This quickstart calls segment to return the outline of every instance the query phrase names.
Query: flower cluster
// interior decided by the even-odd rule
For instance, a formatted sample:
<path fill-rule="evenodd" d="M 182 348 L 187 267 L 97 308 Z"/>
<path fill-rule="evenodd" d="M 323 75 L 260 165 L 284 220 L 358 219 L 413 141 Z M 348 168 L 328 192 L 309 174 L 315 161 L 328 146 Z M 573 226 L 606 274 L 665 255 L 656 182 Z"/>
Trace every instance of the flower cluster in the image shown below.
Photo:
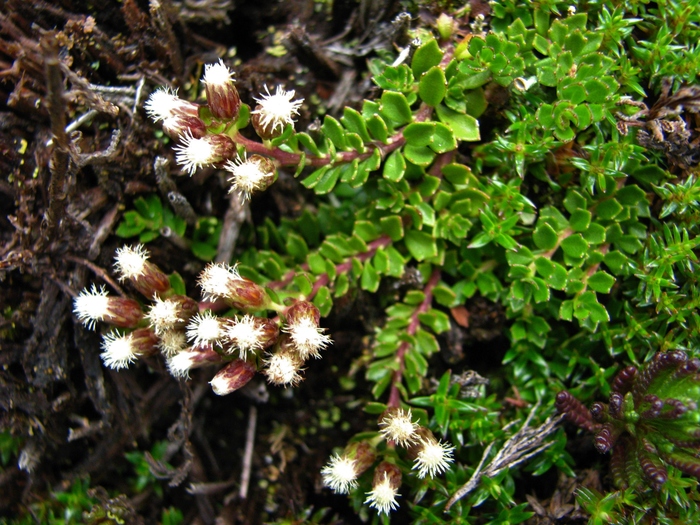
<path fill-rule="evenodd" d="M 594 403 L 589 410 L 568 392 L 562 391 L 557 395 L 556 404 L 559 412 L 565 414 L 566 419 L 586 430 L 595 433 L 594 444 L 600 453 L 612 452 L 611 471 L 614 483 L 621 489 L 631 487 L 642 488 L 647 484 L 658 490 L 668 479 L 667 465 L 671 465 L 700 480 L 700 461 L 697 454 L 700 449 L 700 358 L 689 358 L 684 351 L 659 352 L 641 369 L 631 366 L 620 371 L 612 383 L 609 403 Z"/>
<path fill-rule="evenodd" d="M 446 471 L 453 460 L 454 447 L 437 439 L 430 430 L 413 421 L 411 411 L 390 406 L 382 415 L 379 421 L 380 436 L 388 442 L 405 448 L 408 459 L 413 461 L 412 470 L 416 471 L 418 478 L 433 477 Z M 338 494 L 346 494 L 358 487 L 358 478 L 377 460 L 377 452 L 368 442 L 362 441 L 352 443 L 340 454 L 333 455 L 321 472 L 324 484 Z M 381 513 L 387 514 L 398 507 L 396 499 L 402 480 L 401 470 L 391 458 L 387 457 L 375 467 L 372 484 L 372 490 L 367 492 L 365 502 Z"/>
<path fill-rule="evenodd" d="M 215 393 L 225 395 L 246 385 L 260 369 L 272 385 L 292 386 L 300 382 L 303 363 L 311 357 L 320 358 L 320 352 L 330 344 L 330 339 L 320 327 L 320 313 L 312 303 L 299 300 L 288 306 L 279 305 L 271 301 L 265 289 L 240 275 L 236 267 L 212 262 L 201 273 L 199 281 L 204 297 L 202 304 L 174 291 L 167 276 L 154 264 L 148 260 L 148 252 L 141 245 L 134 247 L 125 246 L 117 250 L 114 265 L 121 281 L 127 281 L 151 303 L 146 306 L 131 298 L 109 296 L 104 287 L 92 286 L 83 290 L 74 300 L 74 312 L 87 328 L 94 329 L 98 321 L 119 328 L 103 334 L 101 357 L 105 365 L 114 369 L 126 368 L 139 358 L 161 353 L 166 360 L 168 370 L 175 377 L 187 378 L 191 369 L 207 365 L 215 365 L 221 367 L 210 383 Z M 239 311 L 238 315 L 218 316 L 214 311 L 231 308 Z M 277 312 L 277 317 L 267 318 L 267 311 Z"/>
<path fill-rule="evenodd" d="M 266 190 L 277 178 L 276 167 L 272 160 L 264 156 L 255 154 L 248 157 L 244 149 L 239 153 L 236 140 L 242 103 L 233 79 L 234 73 L 220 60 L 217 64 L 206 64 L 202 80 L 208 104 L 204 106 L 178 98 L 176 91 L 161 87 L 152 93 L 145 105 L 147 115 L 156 122 L 162 122 L 163 131 L 178 143 L 174 148 L 177 162 L 189 176 L 204 167 L 222 168 L 229 172 L 230 191 L 240 194 L 243 199 L 249 199 L 254 192 Z M 304 99 L 294 99 L 295 90 L 287 91 L 278 85 L 272 95 L 266 85 L 265 92 L 255 99 L 257 103 L 250 115 L 253 128 L 261 139 L 268 141 L 282 134 L 288 125 L 293 125 Z"/>

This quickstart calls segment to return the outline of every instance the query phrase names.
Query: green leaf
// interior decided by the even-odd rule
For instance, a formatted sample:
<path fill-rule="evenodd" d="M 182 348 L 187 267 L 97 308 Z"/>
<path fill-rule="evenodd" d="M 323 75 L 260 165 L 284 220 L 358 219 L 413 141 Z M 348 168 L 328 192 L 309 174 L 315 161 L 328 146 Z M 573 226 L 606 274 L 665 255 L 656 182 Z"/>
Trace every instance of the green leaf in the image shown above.
<path fill-rule="evenodd" d="M 397 241 L 403 238 L 404 234 L 403 222 L 400 216 L 394 215 L 383 217 L 380 220 L 380 227 L 383 233 L 389 236 L 392 241 Z"/>
<path fill-rule="evenodd" d="M 322 127 L 322 131 L 325 137 L 332 141 L 337 150 L 347 150 L 347 142 L 345 138 L 345 133 L 340 123 L 336 119 L 329 115 L 325 115 Z"/>
<path fill-rule="evenodd" d="M 457 112 L 443 105 L 438 105 L 436 108 L 437 115 L 440 121 L 448 126 L 452 131 L 456 140 L 469 141 L 476 141 L 480 140 L 479 121 L 470 115 Z"/>
<path fill-rule="evenodd" d="M 615 278 L 609 274 L 603 271 L 598 271 L 589 277 L 587 281 L 588 287 L 592 289 L 597 292 L 604 293 L 609 293 L 611 289 L 615 282 Z"/>
<path fill-rule="evenodd" d="M 408 250 L 413 257 L 418 261 L 422 261 L 429 258 L 437 256 L 437 249 L 436 240 L 426 232 L 414 230 L 409 230 L 405 236 L 405 243 Z"/>
<path fill-rule="evenodd" d="M 380 101 L 380 113 L 393 122 L 394 126 L 400 126 L 406 124 L 412 120 L 412 115 L 409 104 L 405 96 L 401 93 L 389 91 L 385 91 L 382 95 Z"/>
<path fill-rule="evenodd" d="M 596 215 L 600 218 L 604 220 L 611 220 L 615 218 L 622 210 L 622 206 L 616 199 L 612 198 L 612 199 L 605 200 L 598 203 L 595 209 Z"/>
<path fill-rule="evenodd" d="M 285 246 L 287 253 L 299 261 L 303 261 L 306 257 L 309 251 L 308 245 L 302 236 L 295 232 L 289 231 L 286 236 L 286 242 Z"/>
<path fill-rule="evenodd" d="M 439 154 L 454 150 L 457 146 L 454 134 L 446 125 L 436 122 L 431 142 L 429 146 L 432 150 Z"/>
<path fill-rule="evenodd" d="M 555 230 L 548 224 L 544 222 L 538 221 L 538 224 L 533 233 L 533 241 L 538 248 L 544 250 L 551 250 L 558 244 L 558 236 Z"/>
<path fill-rule="evenodd" d="M 370 142 L 371 138 L 369 135 L 365 121 L 361 114 L 356 110 L 346 106 L 343 111 L 343 116 L 340 120 L 348 130 L 355 133 L 361 137 L 363 141 Z"/>
<path fill-rule="evenodd" d="M 360 283 L 362 289 L 371 292 L 376 292 L 379 286 L 380 280 L 379 275 L 377 271 L 373 266 L 369 260 L 365 261 L 362 272 Z"/>
<path fill-rule="evenodd" d="M 591 219 L 591 213 L 587 210 L 582 209 L 578 209 L 572 214 L 570 218 L 569 223 L 573 231 L 578 232 L 582 232 L 588 229 Z"/>
<path fill-rule="evenodd" d="M 174 272 L 168 276 L 169 282 L 174 293 L 180 295 L 186 295 L 186 286 L 184 281 L 178 272 Z"/>
<path fill-rule="evenodd" d="M 327 286 L 323 286 L 319 288 L 318 292 L 314 298 L 313 303 L 319 310 L 322 317 L 326 317 L 330 312 L 332 308 L 333 304 L 332 297 L 330 291 Z"/>
<path fill-rule="evenodd" d="M 583 257 L 587 252 L 589 245 L 580 234 L 574 234 L 562 240 L 561 245 L 562 250 L 570 257 L 578 259 Z"/>
<path fill-rule="evenodd" d="M 427 104 L 434 107 L 438 105 L 444 98 L 446 91 L 446 80 L 444 71 L 438 66 L 433 66 L 421 77 L 419 85 L 419 97 Z"/>
<path fill-rule="evenodd" d="M 404 154 L 406 159 L 416 165 L 426 167 L 431 164 L 435 157 L 435 153 L 428 147 L 418 147 L 407 144 L 404 147 Z"/>
<path fill-rule="evenodd" d="M 408 124 L 403 131 L 403 135 L 407 143 L 416 147 L 421 147 L 428 146 L 432 141 L 436 123 L 432 122 L 419 122 Z"/>
<path fill-rule="evenodd" d="M 386 143 L 388 138 L 388 130 L 386 124 L 382 118 L 376 115 L 372 115 L 367 121 L 367 127 L 369 131 L 375 139 L 383 143 Z"/>
<path fill-rule="evenodd" d="M 393 182 L 399 182 L 403 177 L 406 170 L 406 163 L 403 155 L 401 151 L 397 150 L 390 154 L 385 163 L 383 171 L 383 177 Z"/>
<path fill-rule="evenodd" d="M 440 49 L 436 40 L 431 38 L 429 41 L 421 45 L 414 53 L 411 65 L 415 79 L 419 79 L 421 75 L 433 67 L 439 65 L 443 57 L 443 53 Z"/>

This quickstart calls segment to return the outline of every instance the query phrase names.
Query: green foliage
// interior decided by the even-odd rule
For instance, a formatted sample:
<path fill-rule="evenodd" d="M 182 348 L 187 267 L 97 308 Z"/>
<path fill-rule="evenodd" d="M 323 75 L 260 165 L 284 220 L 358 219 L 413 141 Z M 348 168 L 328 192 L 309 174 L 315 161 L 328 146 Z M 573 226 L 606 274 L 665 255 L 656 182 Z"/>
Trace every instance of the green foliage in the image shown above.
<path fill-rule="evenodd" d="M 147 453 L 154 461 L 161 461 L 167 450 L 168 446 L 168 441 L 157 441 L 153 446 L 149 452 L 137 451 L 125 453 L 126 459 L 133 465 L 135 477 L 131 478 L 131 484 L 134 491 L 138 493 L 142 492 L 149 486 L 158 496 L 162 496 L 162 486 L 152 472 L 149 460 L 146 455 Z"/>

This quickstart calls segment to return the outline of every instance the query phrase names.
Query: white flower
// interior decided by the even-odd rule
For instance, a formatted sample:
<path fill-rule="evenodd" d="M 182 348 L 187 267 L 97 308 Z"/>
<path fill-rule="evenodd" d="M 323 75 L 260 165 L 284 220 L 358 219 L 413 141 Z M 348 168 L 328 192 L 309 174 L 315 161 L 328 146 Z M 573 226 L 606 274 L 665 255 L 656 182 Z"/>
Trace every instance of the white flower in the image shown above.
<path fill-rule="evenodd" d="M 156 122 L 173 116 L 177 107 L 183 102 L 177 95 L 177 91 L 165 87 L 158 89 L 152 93 L 144 105 L 148 115 L 151 118 Z"/>
<path fill-rule="evenodd" d="M 267 377 L 268 381 L 273 384 L 280 386 L 285 386 L 289 385 L 294 386 L 301 380 L 301 370 L 299 361 L 287 352 L 277 352 L 264 361 L 267 367 L 263 372 Z"/>
<path fill-rule="evenodd" d="M 454 447 L 448 443 L 439 442 L 433 439 L 425 439 L 421 441 L 419 450 L 412 469 L 418 471 L 418 477 L 422 479 L 427 475 L 432 477 L 445 471 L 449 468 L 449 464 L 453 461 L 453 456 Z"/>
<path fill-rule="evenodd" d="M 201 273 L 199 279 L 199 284 L 203 291 L 205 300 L 214 301 L 221 297 L 225 297 L 229 294 L 229 290 L 228 286 L 231 281 L 242 280 L 235 266 L 232 267 L 224 263 L 210 263 Z"/>
<path fill-rule="evenodd" d="M 228 193 L 238 192 L 244 200 L 249 200 L 253 192 L 266 189 L 274 181 L 275 175 L 274 166 L 269 160 L 257 155 L 248 159 L 239 157 L 232 161 L 227 161 L 224 168 L 233 175 L 227 181 L 232 185 Z"/>
<path fill-rule="evenodd" d="M 418 426 L 412 419 L 412 415 L 410 410 L 405 410 L 397 408 L 391 411 L 383 417 L 379 424 L 381 433 L 385 439 L 393 441 L 402 446 L 406 446 L 416 442 L 416 430 Z"/>
<path fill-rule="evenodd" d="M 199 353 L 195 351 L 185 351 L 177 354 L 167 360 L 167 367 L 172 376 L 179 378 L 185 378 L 189 379 L 189 372 L 195 362 L 195 360 Z"/>
<path fill-rule="evenodd" d="M 264 328 L 255 321 L 255 317 L 250 315 L 246 315 L 238 319 L 231 319 L 225 330 L 225 336 L 227 340 L 239 350 L 240 359 L 245 359 L 249 351 L 252 352 L 262 348 L 262 338 L 264 334 Z"/>
<path fill-rule="evenodd" d="M 187 172 L 192 176 L 198 168 L 211 165 L 216 161 L 215 148 L 211 142 L 205 138 L 194 138 L 188 130 L 182 137 L 182 143 L 177 145 L 173 149 L 176 153 L 176 162 L 182 166 L 183 170 Z"/>
<path fill-rule="evenodd" d="M 396 499 L 399 495 L 394 487 L 392 487 L 389 476 L 385 472 L 383 480 L 379 483 L 373 486 L 373 490 L 367 493 L 368 496 L 365 501 L 365 503 L 378 510 L 379 514 L 384 513 L 388 515 L 391 510 L 395 510 L 398 506 Z"/>
<path fill-rule="evenodd" d="M 273 130 L 277 128 L 283 129 L 288 124 L 293 124 L 294 117 L 298 115 L 298 111 L 304 99 L 296 100 L 292 100 L 295 94 L 295 90 L 286 91 L 280 86 L 276 87 L 275 94 L 271 94 L 265 85 L 266 94 L 261 94 L 261 98 L 255 98 L 260 107 L 251 112 L 260 116 L 260 122 L 265 129 L 269 127 Z"/>
<path fill-rule="evenodd" d="M 111 332 L 103 336 L 102 347 L 103 351 L 100 356 L 103 361 L 105 366 L 117 370 L 121 368 L 126 368 L 138 358 L 133 340 L 133 336 L 131 333 L 123 335 L 116 332 Z"/>
<path fill-rule="evenodd" d="M 193 317 L 187 327 L 187 334 L 188 340 L 192 342 L 195 346 L 208 343 L 219 343 L 224 334 L 223 328 L 220 319 L 210 311 L 207 311 L 203 314 L 198 314 Z"/>
<path fill-rule="evenodd" d="M 284 327 L 283 331 L 289 333 L 295 348 L 299 354 L 300 358 L 304 360 L 311 356 L 316 358 L 320 358 L 320 350 L 325 348 L 331 341 L 330 337 L 322 333 L 322 329 L 315 325 L 312 319 L 305 317 L 301 317 L 295 324 Z"/>
<path fill-rule="evenodd" d="M 159 336 L 167 330 L 171 329 L 184 320 L 180 318 L 180 311 L 178 303 L 167 299 L 163 300 L 155 295 L 153 299 L 154 303 L 146 316 L 155 332 Z"/>
<path fill-rule="evenodd" d="M 321 472 L 324 484 L 333 490 L 336 494 L 346 494 L 358 485 L 357 478 L 358 477 L 355 460 L 343 455 L 334 454 L 330 459 L 328 464 L 322 468 Z"/>
<path fill-rule="evenodd" d="M 158 347 L 166 357 L 171 357 L 183 351 L 188 347 L 185 333 L 179 330 L 164 330 L 159 336 L 159 340 Z"/>
<path fill-rule="evenodd" d="M 86 287 L 74 300 L 74 312 L 82 323 L 89 329 L 94 329 L 96 321 L 102 321 L 105 316 L 109 315 L 109 297 L 103 285 L 99 289 L 93 284 L 89 291 Z"/>
<path fill-rule="evenodd" d="M 226 85 L 233 80 L 234 73 L 224 64 L 222 59 L 219 59 L 219 62 L 215 64 L 206 64 L 204 70 L 204 75 L 202 81 L 204 84 L 213 85 Z"/>
<path fill-rule="evenodd" d="M 148 259 L 149 252 L 140 244 L 135 247 L 127 246 L 120 247 L 116 250 L 115 263 L 115 268 L 120 275 L 120 280 L 134 278 L 143 275 L 145 266 Z"/>

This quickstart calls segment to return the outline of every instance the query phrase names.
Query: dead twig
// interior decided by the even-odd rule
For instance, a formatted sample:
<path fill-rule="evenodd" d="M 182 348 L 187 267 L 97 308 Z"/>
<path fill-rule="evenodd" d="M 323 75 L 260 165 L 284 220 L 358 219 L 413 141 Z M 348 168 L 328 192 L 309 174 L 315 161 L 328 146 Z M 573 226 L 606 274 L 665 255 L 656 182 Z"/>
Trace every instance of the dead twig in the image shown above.
<path fill-rule="evenodd" d="M 494 446 L 494 442 L 489 444 L 483 454 L 480 462 L 468 482 L 458 489 L 448 501 L 445 507 L 445 512 L 449 511 L 454 503 L 474 490 L 479 483 L 482 477 L 493 478 L 504 470 L 514 467 L 533 457 L 552 445 L 552 441 L 544 442 L 555 430 L 558 424 L 562 419 L 561 415 L 550 416 L 542 425 L 533 429 L 528 426 L 539 407 L 538 403 L 531 410 L 521 428 L 509 438 L 491 461 L 484 467 L 485 462 Z M 514 422 L 505 428 L 511 427 Z"/>
<path fill-rule="evenodd" d="M 255 405 L 250 404 L 248 424 L 246 435 L 246 443 L 244 453 L 243 464 L 239 494 L 239 499 L 247 499 L 248 491 L 250 481 L 252 466 L 252 460 L 253 454 L 257 420 L 257 409 Z"/>

